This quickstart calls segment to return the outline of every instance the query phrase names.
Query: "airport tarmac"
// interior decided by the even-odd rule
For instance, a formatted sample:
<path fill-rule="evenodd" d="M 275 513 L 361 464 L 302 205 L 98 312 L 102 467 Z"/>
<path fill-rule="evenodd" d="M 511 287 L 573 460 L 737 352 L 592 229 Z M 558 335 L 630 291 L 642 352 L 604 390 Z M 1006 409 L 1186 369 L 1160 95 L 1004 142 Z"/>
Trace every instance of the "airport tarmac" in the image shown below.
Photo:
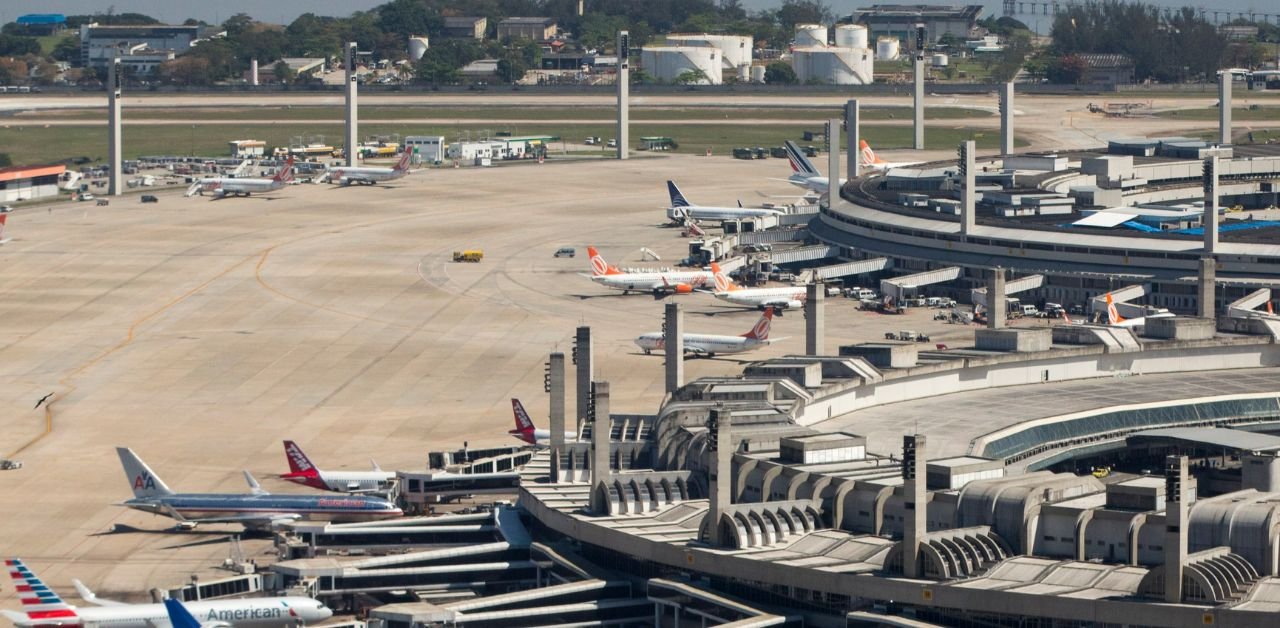
<path fill-rule="evenodd" d="M 785 163 L 671 155 L 636 159 L 424 171 L 382 188 L 299 185 L 270 195 L 218 201 L 163 192 L 157 205 L 122 196 L 106 208 L 73 203 L 17 210 L 9 218 L 9 241 L 0 250 L 0 422 L 0 454 L 24 461 L 24 469 L 0 472 L 0 532 L 6 554 L 21 556 L 62 593 L 76 577 L 107 596 L 139 598 L 151 587 L 180 585 L 194 572 L 207 579 L 229 551 L 225 538 L 239 526 L 203 526 L 193 533 L 166 534 L 171 521 L 113 505 L 131 496 L 113 446 L 132 446 L 176 491 L 243 491 L 240 469 L 250 469 L 273 491 L 306 491 L 270 477 L 286 469 L 280 440 L 295 438 L 321 467 L 365 468 L 371 456 L 385 468 L 422 469 L 429 450 L 514 443 L 509 398 L 518 396 L 544 424 L 548 399 L 542 392 L 543 363 L 549 351 L 569 352 L 575 326 L 592 325 L 596 340 L 597 378 L 612 382 L 614 412 L 652 413 L 662 398 L 662 357 L 643 355 L 631 342 L 636 335 L 660 329 L 662 303 L 649 295 L 622 296 L 587 281 L 586 245 L 594 244 L 618 266 L 638 265 L 641 246 L 671 262 L 685 256 L 685 240 L 663 224 L 667 177 L 679 180 L 687 193 L 707 204 L 760 201 L 755 193 L 794 194 L 797 189 L 769 178 L 785 176 Z M 827 312 L 828 351 L 845 342 L 882 339 L 885 332 L 908 329 L 929 333 L 936 342 L 970 342 L 970 328 L 931 321 L 932 309 L 896 317 L 857 311 L 853 300 L 831 299 Z M 689 332 L 746 333 L 758 315 L 699 294 L 682 296 Z M 774 323 L 775 344 L 741 360 L 801 352 L 804 340 L 803 317 L 795 311 Z M 687 360 L 685 377 L 740 373 L 740 359 Z M 452 250 L 482 248 L 486 258 L 479 264 L 452 263 Z M 269 560 L 265 538 L 245 543 L 248 557 Z M 551 256 L 560 246 L 578 247 L 574 260 Z M 8 588 L 0 592 L 0 607 L 18 606 Z M 22 448 L 42 433 L 49 418 L 53 432 Z M 53 391 L 52 406 L 32 406 Z"/>

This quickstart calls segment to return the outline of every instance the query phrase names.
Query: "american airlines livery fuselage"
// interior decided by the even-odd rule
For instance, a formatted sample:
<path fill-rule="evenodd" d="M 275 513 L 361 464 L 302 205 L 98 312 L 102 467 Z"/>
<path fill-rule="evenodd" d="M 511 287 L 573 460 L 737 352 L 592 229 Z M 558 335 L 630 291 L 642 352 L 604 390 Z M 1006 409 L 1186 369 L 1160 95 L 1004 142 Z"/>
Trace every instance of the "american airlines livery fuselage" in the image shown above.
<path fill-rule="evenodd" d="M 372 471 L 324 471 L 315 466 L 295 442 L 287 440 L 283 445 L 290 468 L 290 473 L 280 475 L 282 479 L 319 489 L 345 493 L 387 493 L 395 485 L 396 473 L 381 470 L 375 463 Z"/>
<path fill-rule="evenodd" d="M 549 446 L 551 442 L 551 430 L 537 428 L 519 400 L 513 397 L 511 400 L 515 422 L 515 429 L 509 431 L 508 433 L 518 439 L 530 444 L 541 447 Z M 577 440 L 577 435 L 570 432 L 564 432 L 565 442 L 572 442 Z"/>
<path fill-rule="evenodd" d="M 7 559 L 5 563 L 23 606 L 21 612 L 0 610 L 3 615 L 19 627 L 40 626 L 80 626 L 86 628 L 168 628 L 172 626 L 166 604 L 127 604 L 93 597 L 86 600 L 97 606 L 76 607 L 66 603 L 18 559 Z M 234 628 L 269 628 L 292 627 L 319 623 L 332 616 L 332 611 L 317 600 L 305 597 L 271 597 L 188 602 L 186 610 L 203 626 L 224 626 Z"/>
<path fill-rule="evenodd" d="M 623 291 L 625 294 L 633 291 L 640 292 L 651 292 L 657 295 L 669 293 L 674 294 L 690 294 L 696 289 L 713 283 L 712 273 L 704 270 L 675 271 L 667 270 L 644 272 L 625 272 L 607 263 L 594 246 L 588 246 L 591 269 L 591 280 L 606 287 Z"/>
<path fill-rule="evenodd" d="M 764 208 L 746 208 L 741 206 L 735 207 L 713 207 L 697 205 L 689 201 L 681 192 L 674 181 L 668 180 L 667 184 L 671 203 L 667 210 L 667 217 L 677 224 L 682 223 L 685 219 L 715 221 L 724 221 L 783 214 L 780 210 Z"/>
<path fill-rule="evenodd" d="M 135 497 L 121 504 L 140 511 L 168 516 L 178 521 L 180 526 L 189 528 L 201 523 L 239 523 L 250 529 L 269 529 L 281 524 L 298 520 L 313 520 L 343 522 L 376 520 L 398 517 L 403 514 L 400 508 L 383 498 L 363 495 L 333 496 L 295 494 L 271 494 L 261 488 L 247 471 L 245 475 L 252 491 L 248 494 L 194 493 L 175 493 L 129 448 L 116 448 Z"/>
<path fill-rule="evenodd" d="M 196 185 L 192 186 L 193 192 L 189 192 L 187 196 L 197 193 L 202 195 L 207 192 L 213 195 L 215 199 L 222 198 L 226 196 L 248 196 L 254 193 L 264 193 L 279 190 L 289 184 L 293 179 L 293 168 L 294 158 L 290 157 L 283 168 L 272 178 L 230 178 L 222 177 L 201 179 Z"/>
<path fill-rule="evenodd" d="M 769 307 L 749 332 L 740 336 L 700 334 L 683 334 L 683 352 L 712 357 L 717 354 L 737 354 L 757 349 L 770 343 L 768 338 L 773 316 L 773 308 Z M 652 332 L 639 336 L 634 343 L 647 354 L 654 350 L 661 350 L 665 348 L 665 334 L 661 332 Z"/>
<path fill-rule="evenodd" d="M 806 287 L 747 288 L 736 285 L 720 268 L 718 262 L 711 265 L 715 283 L 714 296 L 718 299 L 735 304 L 755 307 L 763 309 L 771 307 L 777 310 L 802 307 L 807 295 Z"/>
<path fill-rule="evenodd" d="M 373 185 L 377 183 L 395 180 L 404 177 L 408 172 L 408 167 L 411 154 L 407 149 L 402 155 L 397 165 L 391 168 L 379 167 L 345 167 L 341 166 L 330 169 L 326 176 L 329 182 L 345 186 L 353 184 Z"/>

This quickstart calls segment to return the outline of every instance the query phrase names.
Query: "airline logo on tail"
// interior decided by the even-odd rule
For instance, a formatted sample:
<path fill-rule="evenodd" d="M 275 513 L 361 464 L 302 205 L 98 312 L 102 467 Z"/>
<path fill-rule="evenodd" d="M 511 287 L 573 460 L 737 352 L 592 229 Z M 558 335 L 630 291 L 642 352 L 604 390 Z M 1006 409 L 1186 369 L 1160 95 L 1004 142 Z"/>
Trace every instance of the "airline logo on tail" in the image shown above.
<path fill-rule="evenodd" d="M 757 322 L 750 332 L 744 335 L 745 338 L 761 341 L 767 340 L 770 332 L 774 309 L 769 306 L 761 317 Z"/>
<path fill-rule="evenodd" d="M 861 153 L 863 163 L 867 165 L 881 164 L 886 163 L 879 158 L 865 140 L 860 140 L 859 142 Z"/>
<path fill-rule="evenodd" d="M 29 620 L 46 620 L 37 623 L 58 624 L 79 624 L 78 618 L 73 607 L 67 604 L 41 581 L 20 559 L 5 559 L 5 564 L 14 583 L 14 587 L 23 606 L 23 610 Z"/>
<path fill-rule="evenodd" d="M 134 476 L 132 487 L 135 490 L 156 490 L 156 484 L 153 477 L 148 473 L 143 472 Z"/>
<path fill-rule="evenodd" d="M 411 156 L 411 152 L 407 149 L 402 155 L 394 170 L 398 172 L 403 172 L 407 170 Z"/>
<path fill-rule="evenodd" d="M 686 199 L 677 186 L 674 181 L 668 180 L 667 184 L 669 192 L 671 207 L 675 208 L 684 207 L 693 207 L 694 205 Z"/>
<path fill-rule="evenodd" d="M 593 277 L 599 277 L 607 275 L 613 275 L 622 273 L 617 268 L 608 264 L 600 254 L 598 250 L 592 246 L 588 246 L 588 250 Z"/>
<path fill-rule="evenodd" d="M 1107 306 L 1107 311 L 1109 323 L 1112 325 L 1117 325 L 1126 320 L 1121 316 L 1120 316 L 1114 303 L 1112 295 L 1108 292 L 1105 297 Z"/>
<path fill-rule="evenodd" d="M 716 292 L 730 292 L 739 289 L 727 275 L 723 273 L 718 263 L 714 262 L 711 264 Z"/>
<path fill-rule="evenodd" d="M 4 238 L 4 234 L 7 217 L 7 213 L 0 213 L 0 245 L 8 241 Z"/>
<path fill-rule="evenodd" d="M 800 174 L 808 176 L 818 176 L 820 174 L 816 167 L 801 153 L 798 147 L 794 142 L 788 140 L 784 143 L 784 147 L 788 155 L 788 159 L 793 170 Z"/>
<path fill-rule="evenodd" d="M 316 475 L 316 468 L 297 444 L 292 441 L 284 441 L 284 448 L 290 467 L 292 474 L 312 475 Z"/>
<path fill-rule="evenodd" d="M 536 429 L 530 417 L 520 401 L 515 398 L 511 398 L 516 429 L 514 431 L 520 433 L 531 433 Z"/>
<path fill-rule="evenodd" d="M 294 157 L 290 156 L 285 166 L 273 179 L 274 182 L 287 183 L 293 180 L 293 173 Z"/>

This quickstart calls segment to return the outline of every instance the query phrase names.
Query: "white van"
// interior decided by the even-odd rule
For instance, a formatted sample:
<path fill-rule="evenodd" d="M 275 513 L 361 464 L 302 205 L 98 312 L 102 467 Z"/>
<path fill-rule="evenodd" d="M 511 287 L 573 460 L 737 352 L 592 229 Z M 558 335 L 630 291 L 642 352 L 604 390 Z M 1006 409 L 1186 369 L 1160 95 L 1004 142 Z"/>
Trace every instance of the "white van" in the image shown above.
<path fill-rule="evenodd" d="M 1024 316 L 1029 317 L 1034 317 L 1038 315 L 1038 310 L 1035 305 L 1028 304 L 1024 304 L 1021 308 Z"/>

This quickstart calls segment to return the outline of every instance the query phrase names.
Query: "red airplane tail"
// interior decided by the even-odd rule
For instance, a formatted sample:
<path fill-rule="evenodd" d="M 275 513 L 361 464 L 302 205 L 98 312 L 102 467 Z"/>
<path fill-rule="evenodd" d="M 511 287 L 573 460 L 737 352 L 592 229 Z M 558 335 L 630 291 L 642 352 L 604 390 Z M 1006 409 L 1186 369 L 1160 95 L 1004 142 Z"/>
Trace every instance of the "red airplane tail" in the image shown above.
<path fill-rule="evenodd" d="M 290 468 L 290 473 L 280 476 L 285 479 L 291 479 L 314 478 L 319 476 L 319 470 L 309 459 L 299 446 L 295 442 L 287 439 L 284 443 L 284 449 Z"/>
<path fill-rule="evenodd" d="M 398 172 L 405 172 L 408 168 L 411 156 L 410 150 L 405 150 L 396 166 L 395 166 L 394 170 Z"/>
<path fill-rule="evenodd" d="M 287 183 L 293 180 L 293 175 L 294 157 L 290 156 L 284 167 L 273 178 L 273 181 L 283 183 Z"/>
<path fill-rule="evenodd" d="M 520 436 L 527 435 L 531 437 L 536 428 L 530 417 L 520 401 L 515 398 L 511 398 L 515 425 L 515 429 L 511 430 L 509 434 Z"/>

